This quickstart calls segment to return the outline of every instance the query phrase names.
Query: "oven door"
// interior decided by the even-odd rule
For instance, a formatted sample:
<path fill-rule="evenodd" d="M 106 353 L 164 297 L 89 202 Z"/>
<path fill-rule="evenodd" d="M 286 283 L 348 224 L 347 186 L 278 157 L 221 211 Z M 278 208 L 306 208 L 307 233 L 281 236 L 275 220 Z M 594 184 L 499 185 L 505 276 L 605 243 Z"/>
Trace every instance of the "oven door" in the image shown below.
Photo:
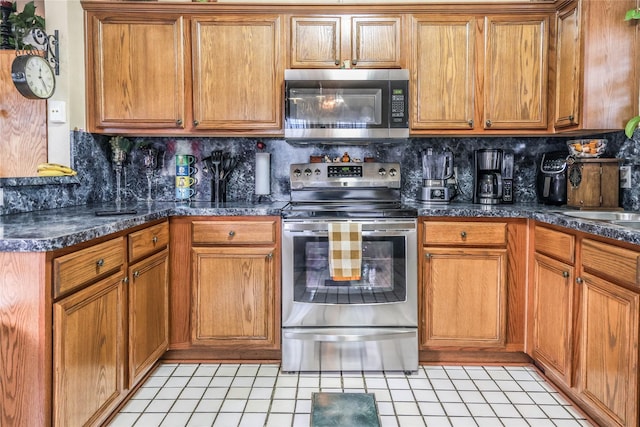
<path fill-rule="evenodd" d="M 417 327 L 417 266 L 416 219 L 350 219 L 362 223 L 362 280 L 339 282 L 333 281 L 329 275 L 328 242 L 328 220 L 285 220 L 283 224 L 282 257 L 283 261 L 282 284 L 283 327 Z"/>

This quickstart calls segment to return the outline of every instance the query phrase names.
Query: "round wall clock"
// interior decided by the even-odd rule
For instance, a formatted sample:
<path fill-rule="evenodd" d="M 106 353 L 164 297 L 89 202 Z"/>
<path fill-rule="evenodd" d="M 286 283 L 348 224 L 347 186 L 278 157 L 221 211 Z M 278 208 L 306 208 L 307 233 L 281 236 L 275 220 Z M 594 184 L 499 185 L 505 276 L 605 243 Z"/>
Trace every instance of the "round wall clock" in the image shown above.
<path fill-rule="evenodd" d="M 25 97 L 31 99 L 47 99 L 51 97 L 55 90 L 55 77 L 54 72 L 46 59 L 42 56 L 31 54 L 17 56 L 13 61 L 11 71 L 14 84 L 19 92 Z"/>

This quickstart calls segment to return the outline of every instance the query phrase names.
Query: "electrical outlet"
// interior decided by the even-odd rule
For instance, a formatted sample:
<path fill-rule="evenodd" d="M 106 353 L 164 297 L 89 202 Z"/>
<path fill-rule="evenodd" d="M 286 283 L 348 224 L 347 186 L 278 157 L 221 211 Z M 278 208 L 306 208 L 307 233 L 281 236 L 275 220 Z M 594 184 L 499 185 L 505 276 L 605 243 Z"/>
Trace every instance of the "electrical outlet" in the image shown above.
<path fill-rule="evenodd" d="M 48 100 L 49 120 L 52 123 L 66 123 L 66 105 L 64 101 L 54 101 L 50 100 L 49 102 Z"/>
<path fill-rule="evenodd" d="M 632 186 L 631 166 L 620 166 L 620 172 L 619 176 L 620 188 L 627 189 L 631 188 Z"/>

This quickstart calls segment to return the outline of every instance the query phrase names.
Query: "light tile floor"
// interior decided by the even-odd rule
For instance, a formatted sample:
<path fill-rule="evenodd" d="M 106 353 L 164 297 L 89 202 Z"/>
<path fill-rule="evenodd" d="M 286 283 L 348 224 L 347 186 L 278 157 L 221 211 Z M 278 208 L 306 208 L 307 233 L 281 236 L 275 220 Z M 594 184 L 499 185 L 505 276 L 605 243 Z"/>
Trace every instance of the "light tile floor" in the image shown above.
<path fill-rule="evenodd" d="M 281 373 L 277 364 L 161 364 L 111 422 L 110 427 L 194 426 L 241 427 L 310 427 L 311 394 L 318 391 L 339 392 L 366 392 L 375 394 L 381 425 L 385 427 L 469 427 L 525 426 L 546 427 L 591 426 L 578 411 L 546 382 L 533 367 L 469 366 L 421 366 L 416 374 L 371 372 L 313 373 Z"/>

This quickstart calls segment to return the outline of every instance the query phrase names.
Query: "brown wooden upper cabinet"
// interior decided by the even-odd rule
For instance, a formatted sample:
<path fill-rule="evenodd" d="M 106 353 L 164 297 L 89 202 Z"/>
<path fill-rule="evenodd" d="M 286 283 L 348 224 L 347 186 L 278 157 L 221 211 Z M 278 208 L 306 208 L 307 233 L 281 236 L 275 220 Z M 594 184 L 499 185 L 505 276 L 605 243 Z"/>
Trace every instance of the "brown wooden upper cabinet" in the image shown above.
<path fill-rule="evenodd" d="M 555 73 L 551 76 L 555 81 L 555 113 L 553 121 L 556 132 L 566 132 L 588 130 L 619 130 L 623 128 L 627 120 L 637 114 L 636 106 L 638 97 L 638 72 L 636 64 L 636 48 L 638 44 L 635 22 L 625 22 L 623 18 L 626 11 L 637 7 L 636 0 L 602 0 L 594 1 L 574 0 L 556 14 L 555 54 Z"/>
<path fill-rule="evenodd" d="M 385 14 L 376 16 L 367 15 L 317 16 L 294 16 L 290 18 L 290 53 L 289 68 L 402 68 L 404 64 L 404 44 L 402 40 L 402 15 Z"/>
<path fill-rule="evenodd" d="M 124 12 L 120 13 L 97 13 L 87 17 L 87 103 L 87 118 L 89 131 L 100 132 L 118 128 L 142 130 L 155 129 L 184 129 L 186 116 L 185 105 L 185 23 L 183 17 L 178 15 L 138 15 Z"/>
<path fill-rule="evenodd" d="M 414 133 L 426 132 L 459 133 L 464 130 L 470 133 L 506 133 L 523 130 L 546 131 L 548 126 L 547 111 L 547 48 L 549 33 L 549 15 L 489 16 L 483 17 L 456 15 L 435 15 L 414 15 L 412 22 L 412 60 L 411 127 Z"/>
<path fill-rule="evenodd" d="M 87 98 L 88 128 L 91 132 L 103 133 L 232 135 L 240 132 L 248 134 L 281 134 L 282 126 L 281 110 L 282 100 L 281 85 L 284 73 L 284 61 L 281 53 L 284 42 L 280 16 L 269 14 L 206 14 L 195 18 L 190 15 L 158 12 L 141 15 L 130 12 L 88 12 L 87 39 L 89 63 L 87 69 L 89 94 Z"/>

